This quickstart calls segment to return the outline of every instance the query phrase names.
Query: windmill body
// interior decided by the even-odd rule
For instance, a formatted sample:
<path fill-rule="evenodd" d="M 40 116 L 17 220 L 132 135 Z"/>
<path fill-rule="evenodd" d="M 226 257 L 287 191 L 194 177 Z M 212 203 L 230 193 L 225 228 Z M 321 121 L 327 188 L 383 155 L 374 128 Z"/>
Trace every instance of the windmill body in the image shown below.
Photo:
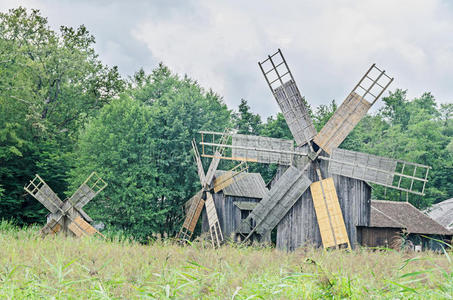
<path fill-rule="evenodd" d="M 84 212 L 83 207 L 104 189 L 108 184 L 98 176 L 94 171 L 82 184 L 69 199 L 62 201 L 38 174 L 24 188 L 27 192 L 46 207 L 50 212 L 47 216 L 47 223 L 41 230 L 42 236 L 54 234 L 61 232 L 67 235 L 72 235 L 78 237 L 86 235 L 101 234 L 89 224 L 93 220 Z"/>
<path fill-rule="evenodd" d="M 226 131 L 222 133 L 205 131 L 201 131 L 201 156 L 193 142 L 201 182 L 211 182 L 220 159 L 280 165 L 280 170 L 274 178 L 269 190 L 236 229 L 235 234 L 240 236 L 240 241 L 247 241 L 256 234 L 264 239 L 278 226 L 277 245 L 281 248 L 292 249 L 305 244 L 322 244 L 324 248 L 345 246 L 351 249 L 357 242 L 356 226 L 368 226 L 370 217 L 370 201 L 371 189 L 368 183 L 376 184 L 413 194 L 424 195 L 430 167 L 418 164 L 339 148 L 344 140 L 383 93 L 393 80 L 374 64 L 365 73 L 322 129 L 317 133 L 297 85 L 280 49 L 259 64 L 268 85 L 284 116 L 294 140 L 285 140 L 266 137 L 242 135 Z M 211 164 L 206 177 L 200 168 L 201 162 L 199 157 L 212 158 Z M 208 221 L 210 212 L 216 212 L 207 208 Z M 251 225 L 251 230 L 245 230 Z"/>
<path fill-rule="evenodd" d="M 334 182 L 344 220 L 347 233 L 349 237 L 352 249 L 359 243 L 357 231 L 357 226 L 368 226 L 370 218 L 371 186 L 365 181 L 334 174 L 328 174 L 328 161 L 321 161 L 319 165 L 322 174 L 326 174 L 325 177 L 332 177 Z M 278 224 L 277 228 L 276 244 L 277 248 L 291 251 L 299 247 L 306 245 L 322 246 L 322 240 L 319 229 L 318 222 L 311 193 L 308 189 L 295 203 L 294 205 Z M 306 172 L 307 177 L 314 182 L 318 179 L 314 166 L 310 166 Z M 270 188 L 279 179 L 285 167 L 280 167 L 281 168 L 270 184 Z"/>
<path fill-rule="evenodd" d="M 259 173 L 245 173 L 234 178 L 232 183 L 215 193 L 213 193 L 213 197 L 221 229 L 224 236 L 229 239 L 236 240 L 235 231 L 241 223 L 250 213 L 267 193 L 268 190 L 264 181 Z M 208 232 L 209 225 L 205 211 L 202 215 L 202 232 Z M 249 226 L 245 226 L 240 234 L 248 234 L 253 226 L 253 224 L 249 224 Z M 215 172 L 216 179 L 227 172 L 226 171 L 219 170 Z M 263 239 L 270 240 L 270 234 Z"/>

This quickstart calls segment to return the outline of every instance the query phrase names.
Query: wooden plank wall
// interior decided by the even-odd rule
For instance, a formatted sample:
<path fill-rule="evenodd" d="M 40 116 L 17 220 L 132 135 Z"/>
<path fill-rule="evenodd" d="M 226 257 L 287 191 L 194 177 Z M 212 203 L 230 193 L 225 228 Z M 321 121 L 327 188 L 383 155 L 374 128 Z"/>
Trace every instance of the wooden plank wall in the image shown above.
<path fill-rule="evenodd" d="M 395 228 L 382 228 L 362 227 L 358 227 L 358 238 L 361 245 L 368 247 L 391 247 L 393 239 L 400 234 L 401 229 Z"/>
<path fill-rule="evenodd" d="M 216 208 L 220 225 L 222 230 L 223 235 L 226 240 L 231 238 L 232 233 L 234 232 L 241 222 L 241 213 L 238 207 L 237 207 L 232 203 L 236 201 L 253 202 L 259 202 L 261 199 L 242 197 L 224 196 L 223 192 L 220 192 L 213 195 L 214 201 Z M 202 232 L 208 232 L 208 224 L 207 219 L 206 210 L 203 210 L 202 217 Z"/>
<path fill-rule="evenodd" d="M 363 181 L 337 175 L 329 175 L 327 169 L 328 163 L 322 160 L 320 164 L 322 174 L 324 178 L 333 177 L 348 234 L 353 249 L 358 244 L 357 231 L 356 226 L 369 226 L 370 211 L 371 187 Z M 297 201 L 293 207 L 285 216 L 279 224 L 277 228 L 277 248 L 291 251 L 301 246 L 311 244 L 317 246 L 322 246 L 322 242 L 317 221 L 310 190 L 307 190 Z M 318 180 L 314 169 L 311 165 L 307 171 L 307 176 L 313 181 Z M 322 155 L 327 155 L 323 152 Z"/>

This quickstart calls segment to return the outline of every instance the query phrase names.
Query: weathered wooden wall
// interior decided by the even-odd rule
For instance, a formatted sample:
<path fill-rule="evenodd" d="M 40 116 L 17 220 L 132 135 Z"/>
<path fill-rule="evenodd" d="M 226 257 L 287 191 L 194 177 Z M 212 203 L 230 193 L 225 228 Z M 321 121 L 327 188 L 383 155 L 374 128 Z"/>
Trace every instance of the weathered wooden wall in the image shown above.
<path fill-rule="evenodd" d="M 223 235 L 225 239 L 230 239 L 232 234 L 236 229 L 239 225 L 241 221 L 241 212 L 239 208 L 232 203 L 237 201 L 246 202 L 258 202 L 262 199 L 243 197 L 230 196 L 226 196 L 221 192 L 220 192 L 213 195 L 214 201 L 216 208 L 220 225 L 222 230 Z M 202 217 L 202 232 L 208 232 L 208 223 L 205 209 L 203 210 Z"/>
<path fill-rule="evenodd" d="M 328 174 L 328 162 L 321 160 L 320 165 L 323 178 L 333 177 L 335 186 L 345 222 L 351 245 L 354 248 L 358 243 L 357 226 L 368 226 L 370 218 L 371 188 L 368 184 L 362 181 L 341 176 Z M 316 217 L 310 190 L 309 188 L 297 201 L 290 211 L 286 214 L 277 227 L 277 248 L 291 251 L 303 245 L 310 245 L 321 246 L 322 242 Z M 313 182 L 318 180 L 313 164 L 307 170 L 307 175 Z"/>
<path fill-rule="evenodd" d="M 397 228 L 387 228 L 365 227 L 358 227 L 358 239 L 361 245 L 367 247 L 391 247 L 393 239 L 398 236 L 401 230 Z"/>

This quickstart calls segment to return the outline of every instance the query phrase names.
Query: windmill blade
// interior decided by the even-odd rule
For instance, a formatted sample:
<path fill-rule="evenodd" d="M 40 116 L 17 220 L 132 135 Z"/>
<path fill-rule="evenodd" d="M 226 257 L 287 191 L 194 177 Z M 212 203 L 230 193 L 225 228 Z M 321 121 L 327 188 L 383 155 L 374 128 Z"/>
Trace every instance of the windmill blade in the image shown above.
<path fill-rule="evenodd" d="M 75 234 L 76 237 L 86 236 L 90 236 L 96 234 L 96 233 L 102 236 L 98 231 L 82 218 L 79 216 L 75 217 L 68 226 L 68 229 Z"/>
<path fill-rule="evenodd" d="M 230 134 L 228 133 L 228 129 L 225 129 L 220 138 L 219 144 L 216 148 L 215 153 L 207 172 L 205 181 L 205 185 L 210 186 L 213 179 L 221 158 L 225 149 L 225 145 L 229 138 Z"/>
<path fill-rule="evenodd" d="M 282 165 L 291 165 L 294 151 L 294 142 L 290 140 L 257 136 L 238 134 L 232 134 L 232 156 L 242 160 L 269 164 L 274 163 Z"/>
<path fill-rule="evenodd" d="M 310 187 L 314 206 L 323 245 L 324 248 L 327 248 L 344 244 L 348 244 L 349 250 L 351 248 L 342 213 L 335 187 L 332 177 L 312 183 Z"/>
<path fill-rule="evenodd" d="M 201 160 L 200 155 L 197 148 L 195 139 L 192 140 L 192 145 L 194 152 L 194 158 L 197 165 L 197 169 L 199 177 L 200 182 L 203 188 L 205 186 L 206 180 L 206 176 L 204 172 Z"/>
<path fill-rule="evenodd" d="M 424 195 L 425 186 L 428 181 L 429 166 L 373 155 L 363 153 L 344 149 L 334 148 L 330 158 L 320 157 L 322 159 L 330 161 L 328 169 L 329 173 L 340 175 L 365 181 L 407 192 L 419 195 Z"/>
<path fill-rule="evenodd" d="M 40 231 L 40 232 L 42 236 L 55 234 L 59 232 L 61 230 L 62 226 L 59 221 L 58 222 L 55 218 L 51 218 L 51 220 L 47 222 L 47 223 Z"/>
<path fill-rule="evenodd" d="M 300 170 L 294 167 L 290 166 L 282 175 L 281 177 L 274 185 L 268 193 L 257 205 L 251 212 L 247 218 L 240 224 L 240 229 L 236 232 L 241 232 L 243 226 L 249 226 L 250 222 L 250 218 L 254 220 L 256 224 L 254 228 L 244 240 L 245 242 L 251 235 L 255 231 L 262 236 L 271 231 L 281 220 L 305 191 L 307 190 L 311 183 L 311 180 L 304 174 L 304 170 Z"/>
<path fill-rule="evenodd" d="M 209 227 L 210 237 L 211 235 L 211 241 L 214 247 L 220 247 L 220 245 L 223 241 L 223 236 L 218 218 L 217 212 L 216 210 L 214 201 L 212 196 L 208 191 L 206 194 L 206 201 L 205 201 L 207 216 Z"/>
<path fill-rule="evenodd" d="M 215 158 L 217 155 L 207 154 L 216 150 L 210 151 L 209 150 L 220 147 L 225 148 L 232 148 L 231 155 L 221 155 L 220 159 L 248 162 L 256 162 L 269 164 L 274 163 L 281 165 L 291 165 L 293 161 L 293 156 L 307 156 L 307 152 L 299 149 L 301 148 L 295 149 L 293 140 L 266 137 L 250 135 L 236 134 L 229 134 L 230 139 L 227 140 L 222 143 L 215 140 L 224 133 L 205 131 L 200 131 L 202 138 L 200 144 L 202 147 L 202 157 Z M 206 142 L 210 136 L 212 136 L 212 142 Z"/>
<path fill-rule="evenodd" d="M 240 174 L 246 174 L 244 173 L 248 168 L 246 162 L 241 162 L 241 163 L 230 170 L 219 176 L 214 180 L 214 188 L 213 186 L 214 193 L 216 193 L 224 189 L 229 186 L 233 183 L 241 178 L 243 176 L 236 176 Z"/>
<path fill-rule="evenodd" d="M 35 178 L 30 181 L 28 185 L 24 187 L 25 191 L 26 191 L 45 206 L 51 213 L 55 213 L 60 210 L 63 205 L 63 203 L 61 200 L 45 182 L 40 176 L 36 174 Z"/>
<path fill-rule="evenodd" d="M 100 178 L 96 172 L 92 172 L 88 178 L 85 181 L 68 200 L 71 205 L 78 209 L 82 208 L 84 206 L 107 186 L 106 182 Z"/>
<path fill-rule="evenodd" d="M 182 227 L 177 236 L 178 239 L 185 240 L 190 240 L 192 236 L 201 213 L 204 206 L 205 202 L 202 198 L 203 194 L 203 190 L 201 190 L 189 200 L 190 204 L 190 207 L 187 212 L 186 217 L 182 226 Z"/>
<path fill-rule="evenodd" d="M 221 153 L 218 151 L 216 151 L 214 155 L 214 157 L 211 161 L 207 174 L 206 173 L 205 184 L 206 186 L 210 186 L 211 183 L 214 177 L 216 171 L 220 162 Z"/>
<path fill-rule="evenodd" d="M 306 108 L 302 97 L 284 57 L 280 49 L 278 51 L 263 61 L 258 63 L 262 72 L 284 116 L 290 130 L 298 146 L 309 142 L 316 134 L 316 130 Z"/>
<path fill-rule="evenodd" d="M 340 106 L 322 129 L 316 136 L 313 141 L 326 152 L 330 154 L 333 148 L 338 147 L 359 122 L 366 114 L 369 109 L 379 98 L 394 79 L 391 78 L 373 64 L 365 74 Z"/>

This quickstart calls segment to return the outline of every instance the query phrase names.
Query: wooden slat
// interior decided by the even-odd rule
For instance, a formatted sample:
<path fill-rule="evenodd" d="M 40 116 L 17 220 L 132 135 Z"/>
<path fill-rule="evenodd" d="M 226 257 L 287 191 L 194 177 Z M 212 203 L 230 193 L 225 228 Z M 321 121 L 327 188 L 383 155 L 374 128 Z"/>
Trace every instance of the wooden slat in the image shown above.
<path fill-rule="evenodd" d="M 74 206 L 78 209 L 83 207 L 105 188 L 108 184 L 98 176 L 96 172 L 92 172 L 88 178 L 81 185 L 76 191 L 69 199 L 68 201 Z"/>
<path fill-rule="evenodd" d="M 305 105 L 294 80 L 290 80 L 274 90 L 274 95 L 284 116 L 290 130 L 297 144 L 298 145 L 302 145 L 313 139 L 316 134 L 316 130 L 310 117 L 307 109 Z"/>
<path fill-rule="evenodd" d="M 86 235 L 90 236 L 96 234 L 94 233 L 98 233 L 98 231 L 88 223 L 80 217 L 77 217 L 68 225 L 68 229 L 72 231 L 77 237 L 82 237 L 80 236 Z"/>
<path fill-rule="evenodd" d="M 221 153 L 218 151 L 216 151 L 214 155 L 214 157 L 211 161 L 210 165 L 206 174 L 205 183 L 208 186 L 210 186 L 215 174 L 215 170 L 216 171 L 220 161 Z"/>
<path fill-rule="evenodd" d="M 354 92 L 351 92 L 345 100 L 314 139 L 315 143 L 328 153 L 331 154 L 333 148 L 338 147 L 357 124 L 366 114 L 371 106 L 371 104 Z"/>
<path fill-rule="evenodd" d="M 211 238 L 212 243 L 214 247 L 219 247 L 224 238 L 221 230 L 215 205 L 212 195 L 208 192 L 206 195 L 206 201 L 205 201 L 207 216 Z"/>
<path fill-rule="evenodd" d="M 183 224 L 183 227 L 193 233 L 194 230 L 202 210 L 205 202 L 202 198 L 203 191 L 201 190 L 193 197 L 191 201 L 191 205 L 187 214 L 185 220 Z"/>
<path fill-rule="evenodd" d="M 30 182 L 24 189 L 31 195 L 40 202 L 52 213 L 56 213 L 62 207 L 63 203 L 61 200 L 45 182 L 39 175 L 36 175 L 34 179 L 30 181 Z"/>
<path fill-rule="evenodd" d="M 250 223 L 250 219 L 254 220 L 256 224 L 255 229 L 256 232 L 263 236 L 272 230 L 280 221 L 291 208 L 297 200 L 305 191 L 309 186 L 311 182 L 307 176 L 303 174 L 303 172 L 294 167 L 289 167 L 283 174 L 271 189 L 259 203 L 246 219 L 242 221 L 238 231 L 243 231 L 242 226 L 248 227 Z"/>
<path fill-rule="evenodd" d="M 55 219 L 51 219 L 40 231 L 42 235 L 49 235 L 55 234 L 60 231 L 62 227 L 61 226 Z"/>
<path fill-rule="evenodd" d="M 197 170 L 202 187 L 204 187 L 206 183 L 206 175 L 205 175 L 201 160 L 195 140 L 192 140 L 192 145 L 194 152 L 194 158 L 197 165 Z"/>
<path fill-rule="evenodd" d="M 335 246 L 345 244 L 350 248 L 349 240 L 344 221 L 343 216 L 338 199 L 333 180 L 333 178 L 328 178 L 321 181 L 314 182 L 310 186 L 312 196 L 317 219 L 324 248 L 334 247 Z"/>

